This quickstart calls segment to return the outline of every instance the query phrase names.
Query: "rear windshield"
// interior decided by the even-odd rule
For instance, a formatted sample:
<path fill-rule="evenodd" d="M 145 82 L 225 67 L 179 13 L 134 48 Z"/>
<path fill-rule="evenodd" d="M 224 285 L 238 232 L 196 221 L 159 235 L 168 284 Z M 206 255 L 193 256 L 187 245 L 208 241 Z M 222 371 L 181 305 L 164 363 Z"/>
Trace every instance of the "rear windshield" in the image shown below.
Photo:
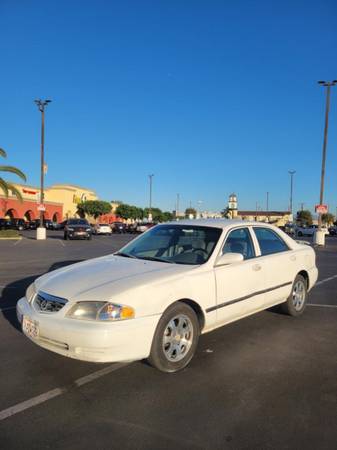
<path fill-rule="evenodd" d="M 69 225 L 89 225 L 87 221 L 83 219 L 71 219 L 73 220 L 68 220 L 67 223 Z"/>

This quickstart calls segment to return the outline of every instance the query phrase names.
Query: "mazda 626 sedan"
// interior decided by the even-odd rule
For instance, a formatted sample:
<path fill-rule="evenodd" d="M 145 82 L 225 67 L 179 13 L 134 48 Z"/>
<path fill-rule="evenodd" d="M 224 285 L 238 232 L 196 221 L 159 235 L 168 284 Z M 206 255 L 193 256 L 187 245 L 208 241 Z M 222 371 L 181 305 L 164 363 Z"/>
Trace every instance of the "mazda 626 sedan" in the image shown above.
<path fill-rule="evenodd" d="M 65 356 L 87 361 L 102 362 L 128 361 L 147 358 L 152 365 L 165 372 L 174 372 L 186 367 L 196 351 L 199 335 L 277 304 L 285 313 L 295 316 L 302 314 L 306 305 L 308 291 L 314 286 L 318 276 L 313 249 L 308 245 L 298 243 L 277 228 L 267 224 L 227 220 L 195 220 L 162 224 L 150 229 L 114 254 L 81 262 L 43 275 L 27 288 L 26 295 L 17 303 L 17 315 L 25 335 L 40 346 Z"/>

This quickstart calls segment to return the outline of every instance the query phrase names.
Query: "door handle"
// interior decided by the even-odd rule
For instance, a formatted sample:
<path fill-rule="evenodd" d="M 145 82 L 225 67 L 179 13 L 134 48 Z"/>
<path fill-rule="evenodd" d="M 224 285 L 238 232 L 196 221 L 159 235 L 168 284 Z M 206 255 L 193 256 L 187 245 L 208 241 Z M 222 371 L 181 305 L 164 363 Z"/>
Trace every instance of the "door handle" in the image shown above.
<path fill-rule="evenodd" d="M 255 271 L 258 271 L 262 269 L 260 268 L 262 268 L 260 264 L 256 264 L 251 268 Z"/>

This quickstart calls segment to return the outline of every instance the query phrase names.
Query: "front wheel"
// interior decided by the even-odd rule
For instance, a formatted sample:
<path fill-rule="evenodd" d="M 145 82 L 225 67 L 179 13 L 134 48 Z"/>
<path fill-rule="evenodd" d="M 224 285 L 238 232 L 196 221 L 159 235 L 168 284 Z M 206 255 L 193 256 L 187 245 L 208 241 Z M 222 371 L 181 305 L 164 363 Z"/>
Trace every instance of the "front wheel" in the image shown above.
<path fill-rule="evenodd" d="M 197 316 L 191 307 L 181 302 L 177 302 L 169 307 L 165 312 L 161 318 L 156 329 L 153 340 L 150 355 L 148 359 L 149 363 L 161 371 L 169 373 L 176 372 L 186 367 L 193 357 L 196 350 L 200 333 L 200 328 Z"/>
<path fill-rule="evenodd" d="M 287 314 L 295 317 L 301 315 L 304 311 L 307 301 L 307 283 L 302 275 L 297 275 L 292 286 L 292 290 L 290 295 L 285 303 L 281 304 L 281 308 L 283 312 Z"/>

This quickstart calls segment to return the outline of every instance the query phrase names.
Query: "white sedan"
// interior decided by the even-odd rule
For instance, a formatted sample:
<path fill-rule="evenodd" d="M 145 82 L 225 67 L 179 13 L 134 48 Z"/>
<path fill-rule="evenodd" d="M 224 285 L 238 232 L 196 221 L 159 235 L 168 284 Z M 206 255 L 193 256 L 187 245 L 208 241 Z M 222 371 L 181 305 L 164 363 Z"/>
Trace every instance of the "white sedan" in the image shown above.
<path fill-rule="evenodd" d="M 106 234 L 110 235 L 112 234 L 112 230 L 109 224 L 104 223 L 98 224 L 98 223 L 94 225 L 93 229 L 93 233 L 97 235 L 100 234 Z"/>
<path fill-rule="evenodd" d="M 40 346 L 65 356 L 87 361 L 102 362 L 130 361 L 147 358 L 152 365 L 165 372 L 175 372 L 185 367 L 194 355 L 200 335 L 226 324 L 278 304 L 284 312 L 293 316 L 299 316 L 305 309 L 308 291 L 314 286 L 318 276 L 313 249 L 308 245 L 298 243 L 277 228 L 267 224 L 229 220 L 196 220 L 162 224 L 151 229 L 128 244 L 117 253 L 75 264 L 43 275 L 28 287 L 25 297 L 17 302 L 17 315 L 25 335 Z"/>

